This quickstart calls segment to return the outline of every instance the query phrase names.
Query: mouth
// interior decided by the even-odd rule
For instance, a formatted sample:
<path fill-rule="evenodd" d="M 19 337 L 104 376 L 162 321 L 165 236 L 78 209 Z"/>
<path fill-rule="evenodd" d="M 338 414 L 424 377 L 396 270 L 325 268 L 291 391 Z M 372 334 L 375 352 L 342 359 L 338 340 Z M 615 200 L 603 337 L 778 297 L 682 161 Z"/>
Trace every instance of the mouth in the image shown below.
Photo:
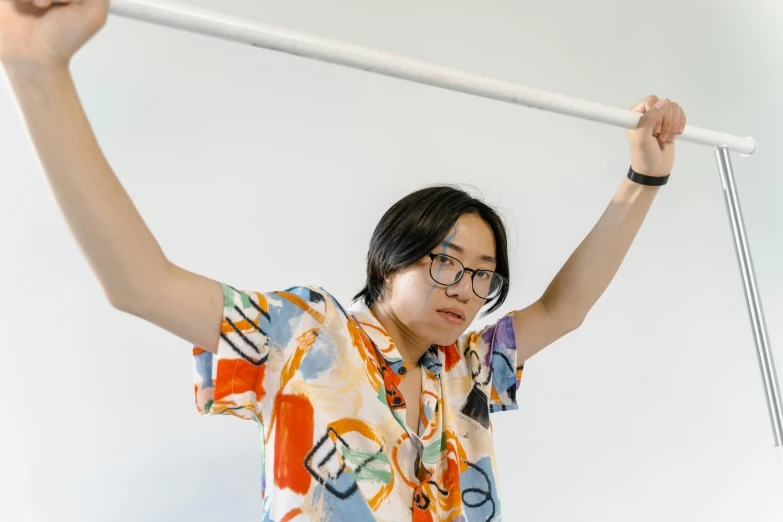
<path fill-rule="evenodd" d="M 461 311 L 453 308 L 444 309 L 438 310 L 438 314 L 445 320 L 450 323 L 456 325 L 462 324 L 465 320 L 464 315 Z"/>

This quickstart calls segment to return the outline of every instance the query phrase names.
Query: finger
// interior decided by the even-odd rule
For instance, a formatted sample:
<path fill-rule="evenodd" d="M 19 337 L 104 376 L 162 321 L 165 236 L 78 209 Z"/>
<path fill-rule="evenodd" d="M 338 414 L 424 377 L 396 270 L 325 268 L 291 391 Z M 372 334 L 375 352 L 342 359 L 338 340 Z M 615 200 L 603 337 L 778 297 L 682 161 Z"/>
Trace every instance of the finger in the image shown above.
<path fill-rule="evenodd" d="M 671 131 L 669 135 L 669 143 L 673 143 L 675 140 L 680 128 L 680 116 L 681 110 L 679 106 L 676 102 L 672 102 L 671 106 L 672 110 L 671 117 Z"/>
<path fill-rule="evenodd" d="M 650 95 L 641 100 L 638 104 L 631 109 L 637 112 L 641 112 L 645 113 L 655 106 L 660 100 L 656 95 Z M 652 130 L 653 134 L 660 134 L 660 122 L 655 124 Z"/>
<path fill-rule="evenodd" d="M 666 120 L 668 124 L 667 135 L 666 142 L 671 142 L 672 137 L 674 136 L 678 128 L 675 124 L 675 115 L 677 110 L 677 106 L 672 102 L 670 100 L 669 107 L 667 113 Z"/>
<path fill-rule="evenodd" d="M 645 113 L 659 101 L 658 97 L 654 95 L 651 95 L 646 97 L 637 103 L 631 110 L 636 112 Z"/>
<path fill-rule="evenodd" d="M 681 109 L 680 129 L 680 133 L 681 135 L 684 131 L 686 124 L 686 116 L 683 110 Z"/>
<path fill-rule="evenodd" d="M 666 112 L 662 119 L 661 124 L 661 132 L 659 135 L 659 140 L 664 143 L 668 141 L 669 134 L 671 130 L 671 114 L 672 110 L 671 103 L 670 101 L 667 107 Z"/>
<path fill-rule="evenodd" d="M 637 129 L 645 129 L 645 135 L 650 135 L 646 133 L 651 133 L 655 127 L 662 119 L 668 109 L 668 103 L 664 100 L 660 100 L 655 104 L 650 106 L 642 116 L 637 126 Z"/>

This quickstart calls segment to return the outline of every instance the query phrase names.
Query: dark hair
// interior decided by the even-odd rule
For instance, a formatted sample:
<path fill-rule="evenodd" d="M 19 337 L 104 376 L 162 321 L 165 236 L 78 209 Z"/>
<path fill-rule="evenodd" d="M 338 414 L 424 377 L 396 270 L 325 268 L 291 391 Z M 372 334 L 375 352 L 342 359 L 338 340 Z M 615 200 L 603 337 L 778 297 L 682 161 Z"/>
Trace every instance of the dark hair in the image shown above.
<path fill-rule="evenodd" d="M 502 220 L 496 210 L 463 190 L 449 185 L 439 185 L 418 190 L 404 197 L 387 210 L 374 230 L 367 255 L 367 280 L 364 288 L 354 297 L 354 301 L 362 299 L 369 308 L 381 298 L 386 277 L 417 262 L 444 241 L 461 215 L 474 214 L 484 220 L 493 231 L 496 247 L 496 272 L 506 279 L 499 295 L 492 300 L 494 304 L 484 315 L 491 313 L 502 305 L 508 294 L 510 279 L 506 231 Z"/>

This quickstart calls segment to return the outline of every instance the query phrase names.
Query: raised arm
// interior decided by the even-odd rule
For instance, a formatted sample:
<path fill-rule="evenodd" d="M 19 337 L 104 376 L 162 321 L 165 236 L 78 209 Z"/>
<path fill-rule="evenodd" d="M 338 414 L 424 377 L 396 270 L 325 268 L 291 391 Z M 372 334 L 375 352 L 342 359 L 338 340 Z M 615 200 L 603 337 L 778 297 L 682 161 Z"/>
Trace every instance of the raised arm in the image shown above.
<path fill-rule="evenodd" d="M 79 247 L 99 281 L 109 302 L 116 308 L 143 318 L 200 347 L 216 353 L 223 308 L 222 290 L 217 282 L 182 269 L 170 263 L 105 158 L 85 114 L 69 71 L 71 55 L 104 25 L 108 11 L 108 0 L 96 0 L 44 9 L 22 0 L 0 0 L 0 60 L 19 105 L 31 139 L 56 200 Z"/>

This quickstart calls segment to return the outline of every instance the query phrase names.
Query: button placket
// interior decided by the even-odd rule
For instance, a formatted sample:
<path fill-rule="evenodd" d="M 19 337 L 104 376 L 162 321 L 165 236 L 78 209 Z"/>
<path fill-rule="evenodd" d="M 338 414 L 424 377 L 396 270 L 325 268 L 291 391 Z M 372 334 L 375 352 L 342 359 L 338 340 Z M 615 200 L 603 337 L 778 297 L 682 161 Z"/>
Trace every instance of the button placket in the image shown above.
<path fill-rule="evenodd" d="M 422 374 L 422 393 L 420 399 L 420 410 L 427 421 L 426 425 L 419 420 L 419 436 L 422 437 L 428 432 L 437 421 L 439 410 L 439 404 L 441 395 L 440 390 L 440 381 L 437 379 L 438 375 L 426 369 Z M 431 413 L 428 417 L 426 413 L 428 407 Z"/>

